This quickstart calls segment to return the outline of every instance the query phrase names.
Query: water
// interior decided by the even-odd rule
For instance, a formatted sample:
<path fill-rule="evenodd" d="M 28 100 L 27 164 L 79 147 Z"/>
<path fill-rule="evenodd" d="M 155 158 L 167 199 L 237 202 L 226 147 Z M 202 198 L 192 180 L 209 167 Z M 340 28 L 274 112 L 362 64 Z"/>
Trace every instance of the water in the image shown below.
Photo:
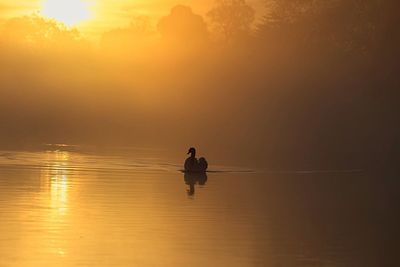
<path fill-rule="evenodd" d="M 397 256 L 399 231 L 398 201 L 399 191 L 397 177 L 372 175 L 362 171 L 337 172 L 333 171 L 318 172 L 272 172 L 227 166 L 211 166 L 212 171 L 207 176 L 185 177 L 180 171 L 180 161 L 157 157 L 153 151 L 142 151 L 106 154 L 90 152 L 86 154 L 78 149 L 51 147 L 42 152 L 0 152 L 0 267 L 73 266 L 244 266 L 398 266 Z"/>

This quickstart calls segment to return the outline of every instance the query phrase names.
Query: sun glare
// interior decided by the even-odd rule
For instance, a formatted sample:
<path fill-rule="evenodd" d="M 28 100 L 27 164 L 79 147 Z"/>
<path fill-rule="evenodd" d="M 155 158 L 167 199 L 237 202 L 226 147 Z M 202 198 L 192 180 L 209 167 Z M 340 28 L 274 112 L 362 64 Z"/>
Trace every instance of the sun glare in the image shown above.
<path fill-rule="evenodd" d="M 85 20 L 89 19 L 90 15 L 88 4 L 87 2 L 80 0 L 45 0 L 43 4 L 42 13 L 44 16 L 55 19 L 69 26 L 75 25 Z"/>

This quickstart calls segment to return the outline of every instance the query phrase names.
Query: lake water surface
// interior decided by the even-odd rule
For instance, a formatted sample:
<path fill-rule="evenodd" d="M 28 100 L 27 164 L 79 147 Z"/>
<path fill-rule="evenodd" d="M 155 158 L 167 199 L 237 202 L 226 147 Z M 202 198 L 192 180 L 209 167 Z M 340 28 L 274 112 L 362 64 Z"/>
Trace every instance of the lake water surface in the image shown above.
<path fill-rule="evenodd" d="M 277 172 L 234 166 L 210 166 L 212 171 L 205 176 L 186 176 L 180 172 L 181 162 L 153 156 L 151 151 L 144 153 L 115 153 L 111 155 L 60 148 L 37 152 L 0 151 L 0 267 L 73 266 L 103 267 L 114 266 L 269 266 L 273 267 L 308 266 L 400 266 L 397 257 L 399 249 L 399 183 L 394 175 L 373 175 L 363 171 L 319 171 L 299 172 L 293 171 Z"/>

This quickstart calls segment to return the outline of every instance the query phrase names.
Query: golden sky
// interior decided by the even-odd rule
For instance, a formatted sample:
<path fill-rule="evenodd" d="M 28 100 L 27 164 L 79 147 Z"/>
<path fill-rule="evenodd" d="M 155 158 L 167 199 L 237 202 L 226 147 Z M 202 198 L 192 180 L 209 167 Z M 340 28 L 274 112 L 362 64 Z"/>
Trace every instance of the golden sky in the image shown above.
<path fill-rule="evenodd" d="M 55 6 L 68 5 L 72 2 L 77 2 L 86 5 L 88 9 L 89 15 L 87 19 L 73 26 L 77 27 L 86 35 L 92 37 L 98 36 L 103 32 L 116 28 L 128 25 L 132 17 L 140 15 L 149 15 L 155 22 L 161 17 L 168 14 L 171 7 L 179 4 L 191 6 L 195 13 L 204 15 L 213 6 L 214 0 L 111 0 L 113 1 L 105 0 L 0 0 L 0 20 L 4 20 L 11 17 L 27 15 L 34 13 L 43 14 L 43 10 L 46 2 L 51 2 Z M 257 10 L 258 15 L 262 14 L 263 1 L 259 0 L 248 0 L 247 2 L 253 6 Z"/>

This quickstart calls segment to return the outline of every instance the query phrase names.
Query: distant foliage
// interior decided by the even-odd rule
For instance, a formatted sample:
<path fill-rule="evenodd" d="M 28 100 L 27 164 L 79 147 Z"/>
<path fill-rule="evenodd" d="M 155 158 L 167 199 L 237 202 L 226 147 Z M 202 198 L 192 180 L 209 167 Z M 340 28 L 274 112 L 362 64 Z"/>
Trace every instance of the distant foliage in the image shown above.
<path fill-rule="evenodd" d="M 149 16 L 141 15 L 142 16 L 137 16 L 132 19 L 129 27 L 134 34 L 141 36 L 150 34 L 154 31 L 152 31 L 152 26 L 151 19 Z"/>
<path fill-rule="evenodd" d="M 64 24 L 56 22 L 55 20 L 48 19 L 35 15 L 18 17 L 8 20 L 0 29 L 2 41 L 12 45 L 26 45 L 39 48 L 42 47 L 73 46 L 78 44 L 82 44 L 83 41 L 79 32 L 75 29 L 67 28 Z"/>
<path fill-rule="evenodd" d="M 141 15 L 141 16 L 133 17 L 129 26 L 128 27 L 112 29 L 111 31 L 105 32 L 102 36 L 101 43 L 102 47 L 112 50 L 126 52 L 127 49 L 132 50 L 135 52 L 139 50 L 137 49 L 142 49 L 151 44 L 152 38 L 155 32 L 150 17 Z"/>
<path fill-rule="evenodd" d="M 276 0 L 267 0 L 266 3 L 268 13 L 264 18 L 264 22 L 260 26 L 258 32 L 259 37 L 266 39 L 270 42 L 287 42 L 295 44 L 300 47 L 306 47 L 313 48 L 317 47 L 334 48 L 339 48 L 345 51 L 353 51 L 365 52 L 373 46 L 381 21 L 382 1 L 376 0 L 363 1 L 355 0 Z"/>
<path fill-rule="evenodd" d="M 255 10 L 251 6 L 247 4 L 245 0 L 216 0 L 214 6 L 207 14 L 210 20 L 214 30 L 223 37 L 226 42 L 230 42 L 236 38 L 249 34 L 251 30 L 251 27 L 255 19 Z"/>

